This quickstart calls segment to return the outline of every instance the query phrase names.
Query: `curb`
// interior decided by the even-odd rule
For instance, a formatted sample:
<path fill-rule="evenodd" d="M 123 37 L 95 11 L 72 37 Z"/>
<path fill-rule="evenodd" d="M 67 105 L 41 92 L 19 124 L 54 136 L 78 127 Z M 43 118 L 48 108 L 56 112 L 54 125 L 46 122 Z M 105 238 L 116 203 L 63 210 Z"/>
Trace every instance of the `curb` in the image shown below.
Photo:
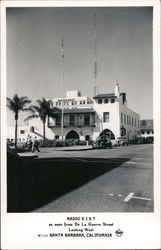
<path fill-rule="evenodd" d="M 81 149 L 66 149 L 54 150 L 55 151 L 84 151 L 93 150 L 93 148 L 83 148 Z"/>

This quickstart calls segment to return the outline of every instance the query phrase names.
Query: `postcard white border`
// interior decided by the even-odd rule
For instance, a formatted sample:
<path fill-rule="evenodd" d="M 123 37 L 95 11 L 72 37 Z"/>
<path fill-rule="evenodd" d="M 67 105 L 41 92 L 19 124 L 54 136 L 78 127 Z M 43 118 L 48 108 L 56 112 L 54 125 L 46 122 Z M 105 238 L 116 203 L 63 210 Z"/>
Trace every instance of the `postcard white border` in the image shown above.
<path fill-rule="evenodd" d="M 161 247 L 160 240 L 160 158 L 161 147 L 160 143 L 161 139 L 160 134 L 160 97 L 161 93 L 160 88 L 160 0 L 150 0 L 126 1 L 122 0 L 118 1 L 104 0 L 99 0 L 95 1 L 91 0 L 81 1 L 77 0 L 75 1 L 61 0 L 59 1 L 2 1 L 1 4 L 1 112 L 1 185 L 1 221 L 2 225 L 1 229 L 1 245 L 2 249 L 158 249 Z M 153 82 L 153 88 L 154 92 L 153 99 L 154 129 L 155 133 L 154 156 L 154 213 L 79 213 L 79 215 L 96 216 L 98 220 L 104 218 L 114 223 L 125 232 L 124 236 L 120 238 L 113 238 L 112 240 L 104 239 L 89 239 L 91 240 L 73 239 L 68 238 L 64 240 L 60 238 L 52 240 L 46 239 L 40 239 L 35 237 L 37 233 L 47 227 L 48 223 L 55 221 L 66 220 L 66 213 L 6 213 L 6 139 L 6 67 L 6 7 L 57 7 L 60 6 L 71 6 L 75 7 L 88 6 L 100 6 L 116 6 L 120 7 L 125 6 L 152 6 L 153 8 Z M 71 213 L 72 217 L 75 213 Z M 77 212 L 75 216 L 79 216 Z"/>

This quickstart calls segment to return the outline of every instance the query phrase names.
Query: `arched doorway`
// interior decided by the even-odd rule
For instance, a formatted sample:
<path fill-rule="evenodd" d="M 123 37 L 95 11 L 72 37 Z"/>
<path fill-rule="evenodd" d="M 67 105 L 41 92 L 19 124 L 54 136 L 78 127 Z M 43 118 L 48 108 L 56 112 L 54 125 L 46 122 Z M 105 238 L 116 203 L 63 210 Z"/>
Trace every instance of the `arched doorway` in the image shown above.
<path fill-rule="evenodd" d="M 106 129 L 102 131 L 99 136 L 101 138 L 106 137 L 112 139 L 110 140 L 115 140 L 115 136 L 113 132 L 111 130 L 107 129 Z"/>
<path fill-rule="evenodd" d="M 66 136 L 66 139 L 79 139 L 79 136 L 77 132 L 73 130 L 72 130 L 69 132 L 68 133 Z"/>

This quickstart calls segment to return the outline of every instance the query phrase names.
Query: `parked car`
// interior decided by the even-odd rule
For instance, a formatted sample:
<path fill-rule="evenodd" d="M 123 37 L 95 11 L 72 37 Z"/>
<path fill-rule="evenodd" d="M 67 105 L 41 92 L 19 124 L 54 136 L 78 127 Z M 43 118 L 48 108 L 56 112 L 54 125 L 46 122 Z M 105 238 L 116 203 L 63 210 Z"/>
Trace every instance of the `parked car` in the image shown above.
<path fill-rule="evenodd" d="M 94 140 L 92 147 L 93 145 L 93 149 L 103 149 L 110 148 L 111 150 L 112 145 L 111 140 L 108 138 L 98 138 L 95 142 Z"/>
<path fill-rule="evenodd" d="M 129 142 L 126 137 L 118 137 L 117 140 L 118 146 L 128 146 Z"/>

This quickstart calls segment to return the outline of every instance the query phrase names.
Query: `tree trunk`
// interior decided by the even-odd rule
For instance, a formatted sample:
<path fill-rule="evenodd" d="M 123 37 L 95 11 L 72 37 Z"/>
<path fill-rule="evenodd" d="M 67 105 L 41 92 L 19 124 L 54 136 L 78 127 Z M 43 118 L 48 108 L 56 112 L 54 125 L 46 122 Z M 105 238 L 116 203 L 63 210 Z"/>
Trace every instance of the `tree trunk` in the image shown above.
<path fill-rule="evenodd" d="M 17 149 L 17 119 L 15 119 L 15 149 Z"/>
<path fill-rule="evenodd" d="M 45 122 L 43 122 L 43 141 L 45 141 Z"/>

